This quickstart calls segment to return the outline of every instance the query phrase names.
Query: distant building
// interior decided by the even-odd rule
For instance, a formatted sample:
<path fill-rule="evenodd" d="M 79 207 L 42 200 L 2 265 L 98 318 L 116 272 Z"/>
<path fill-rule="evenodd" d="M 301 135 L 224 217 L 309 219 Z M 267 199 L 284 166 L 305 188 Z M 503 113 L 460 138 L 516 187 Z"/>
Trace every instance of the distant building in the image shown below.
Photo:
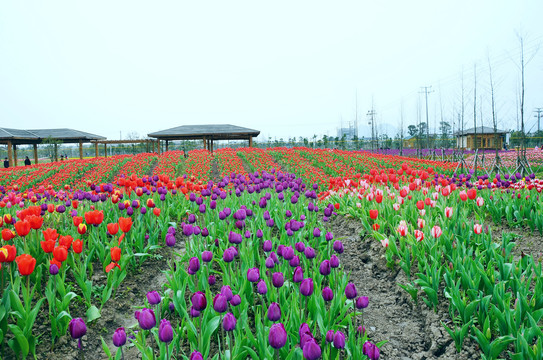
<path fill-rule="evenodd" d="M 495 139 L 494 129 L 490 127 L 482 126 L 476 128 L 476 133 L 474 127 L 463 131 L 458 131 L 454 133 L 456 137 L 458 147 L 464 149 L 472 150 L 473 149 L 502 149 L 507 142 L 508 136 L 507 132 L 503 130 L 497 129 L 497 139 Z M 475 137 L 477 142 L 475 144 Z"/>

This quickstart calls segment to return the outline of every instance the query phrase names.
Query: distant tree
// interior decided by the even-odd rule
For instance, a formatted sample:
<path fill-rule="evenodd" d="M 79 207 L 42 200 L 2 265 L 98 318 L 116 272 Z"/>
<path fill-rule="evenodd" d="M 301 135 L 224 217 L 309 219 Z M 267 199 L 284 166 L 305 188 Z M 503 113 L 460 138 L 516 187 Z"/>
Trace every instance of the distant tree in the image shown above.
<path fill-rule="evenodd" d="M 316 145 L 316 142 L 317 136 L 318 135 L 314 134 L 312 140 L 313 138 L 313 147 L 317 146 Z"/>
<path fill-rule="evenodd" d="M 439 128 L 441 136 L 441 142 L 443 147 L 449 147 L 449 142 L 448 140 L 451 133 L 451 126 L 449 122 L 445 121 L 441 121 L 440 124 Z"/>
<path fill-rule="evenodd" d="M 412 137 L 417 135 L 418 131 L 418 127 L 415 125 L 409 125 L 408 128 L 408 135 Z"/>
<path fill-rule="evenodd" d="M 319 149 L 320 148 L 323 146 L 323 142 L 320 138 L 319 141 L 318 139 L 316 145 Z"/>
<path fill-rule="evenodd" d="M 347 135 L 348 134 L 344 133 L 341 138 L 340 141 L 340 146 L 342 150 L 345 150 L 347 145 Z"/>
<path fill-rule="evenodd" d="M 45 146 L 46 151 L 47 149 L 48 156 L 52 157 L 53 159 L 57 159 L 58 157 L 58 146 L 63 142 L 57 139 L 53 139 L 50 135 L 49 137 L 43 140 L 42 142 Z"/>
<path fill-rule="evenodd" d="M 308 138 L 304 137 L 303 139 L 303 143 L 305 147 L 309 147 L 309 142 Z"/>
<path fill-rule="evenodd" d="M 324 146 L 324 148 L 328 148 L 329 140 L 329 139 L 327 135 L 323 135 L 322 140 L 322 142 Z"/>

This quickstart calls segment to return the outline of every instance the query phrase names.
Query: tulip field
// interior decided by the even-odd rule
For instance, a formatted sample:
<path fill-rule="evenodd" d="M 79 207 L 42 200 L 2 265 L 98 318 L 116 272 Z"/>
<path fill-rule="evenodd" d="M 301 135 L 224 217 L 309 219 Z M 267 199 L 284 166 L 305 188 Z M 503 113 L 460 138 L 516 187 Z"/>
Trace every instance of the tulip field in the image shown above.
<path fill-rule="evenodd" d="M 0 358 L 7 359 L 348 359 L 543 359 L 543 206 L 540 198 L 543 182 L 533 174 L 505 173 L 493 177 L 454 172 L 458 164 L 355 151 L 298 148 L 200 150 L 153 153 L 65 161 L 0 170 L 0 291 Z"/>

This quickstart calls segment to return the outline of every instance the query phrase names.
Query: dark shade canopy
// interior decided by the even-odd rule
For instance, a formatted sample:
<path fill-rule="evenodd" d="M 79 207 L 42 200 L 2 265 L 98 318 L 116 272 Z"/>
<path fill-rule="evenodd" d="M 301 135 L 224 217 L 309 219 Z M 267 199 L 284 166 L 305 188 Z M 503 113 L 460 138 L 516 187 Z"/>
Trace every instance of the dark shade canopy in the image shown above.
<path fill-rule="evenodd" d="M 80 141 L 87 142 L 94 140 L 100 140 L 105 139 L 105 137 L 77 130 L 64 128 L 54 129 L 37 129 L 27 130 L 4 128 L 0 128 L 0 142 L 5 144 L 9 141 L 15 144 L 33 144 L 40 143 L 49 138 L 67 143 L 76 143 Z"/>
<path fill-rule="evenodd" d="M 241 140 L 245 140 L 251 137 L 257 137 L 260 133 L 260 131 L 252 129 L 226 124 L 222 124 L 218 125 L 185 125 L 172 128 L 148 134 L 148 136 L 162 140 L 180 140 L 201 139 L 205 137 L 214 140 L 233 140 L 237 139 Z"/>
<path fill-rule="evenodd" d="M 477 127 L 477 134 L 494 134 L 494 128 L 485 126 L 479 126 L 481 127 Z M 475 134 L 475 128 L 471 128 L 463 131 L 458 131 L 453 134 L 457 136 L 466 135 L 470 135 Z M 507 131 L 497 129 L 497 134 L 503 134 L 507 133 Z"/>

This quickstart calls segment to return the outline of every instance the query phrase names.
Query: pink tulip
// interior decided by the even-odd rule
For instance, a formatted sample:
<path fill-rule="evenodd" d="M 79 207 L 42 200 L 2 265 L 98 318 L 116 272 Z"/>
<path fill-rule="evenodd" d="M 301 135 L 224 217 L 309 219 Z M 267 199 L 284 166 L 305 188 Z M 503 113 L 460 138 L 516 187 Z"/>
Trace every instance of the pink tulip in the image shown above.
<path fill-rule="evenodd" d="M 431 229 L 431 235 L 436 239 L 440 237 L 442 233 L 442 232 L 441 228 L 437 225 Z"/>

